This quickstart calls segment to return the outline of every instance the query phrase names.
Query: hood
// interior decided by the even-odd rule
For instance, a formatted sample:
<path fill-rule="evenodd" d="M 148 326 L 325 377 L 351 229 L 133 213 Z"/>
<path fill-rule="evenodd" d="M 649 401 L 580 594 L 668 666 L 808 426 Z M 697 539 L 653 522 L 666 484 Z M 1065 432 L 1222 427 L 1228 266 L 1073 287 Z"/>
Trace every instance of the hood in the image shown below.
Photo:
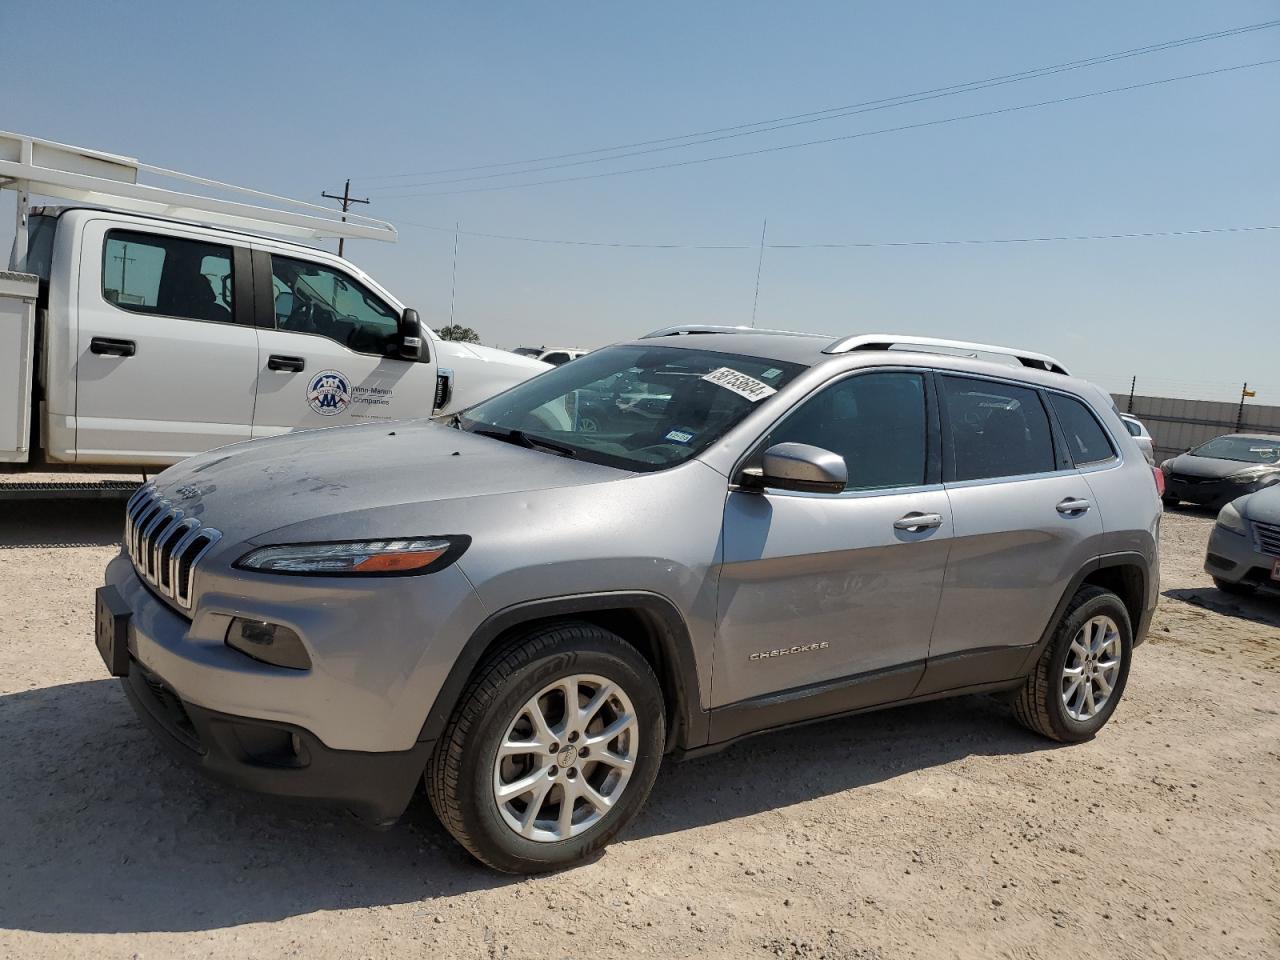
<path fill-rule="evenodd" d="M 282 527 L 322 518 L 329 520 L 348 514 L 365 513 L 366 521 L 354 536 L 390 536 L 397 532 L 368 533 L 369 512 L 452 500 L 569 487 L 615 480 L 631 475 L 615 468 L 585 463 L 457 430 L 429 421 L 397 421 L 299 432 L 227 446 L 183 461 L 160 474 L 155 481 L 160 495 L 236 542 L 254 538 Z"/>
<path fill-rule="evenodd" d="M 487 363 L 494 363 L 513 368 L 527 371 L 528 376 L 550 369 L 551 365 L 537 359 L 516 354 L 507 351 L 485 346 L 454 341 L 436 341 L 437 349 L 441 358 L 476 360 Z M 441 366 L 449 365 L 442 359 Z"/>
<path fill-rule="evenodd" d="M 1280 525 L 1280 483 L 1250 495 L 1241 506 L 1241 513 L 1250 520 L 1271 524 Z"/>
<path fill-rule="evenodd" d="M 1261 467 L 1271 467 L 1266 464 L 1253 464 L 1240 461 L 1194 456 L 1187 454 L 1182 454 L 1172 460 L 1170 467 L 1171 472 L 1184 476 L 1209 479 L 1220 479 Z"/>

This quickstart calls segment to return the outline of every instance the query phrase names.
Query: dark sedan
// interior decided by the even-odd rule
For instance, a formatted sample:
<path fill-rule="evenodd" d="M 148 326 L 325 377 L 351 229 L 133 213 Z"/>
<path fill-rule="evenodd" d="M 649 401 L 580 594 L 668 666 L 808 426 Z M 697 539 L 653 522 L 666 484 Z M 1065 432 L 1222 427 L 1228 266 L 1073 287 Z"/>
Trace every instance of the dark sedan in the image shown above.
<path fill-rule="evenodd" d="M 1271 435 L 1233 434 L 1218 437 L 1177 457 L 1164 461 L 1160 467 L 1165 476 L 1164 503 L 1171 506 L 1185 501 L 1218 510 L 1236 498 L 1255 492 L 1280 481 L 1280 436 Z"/>

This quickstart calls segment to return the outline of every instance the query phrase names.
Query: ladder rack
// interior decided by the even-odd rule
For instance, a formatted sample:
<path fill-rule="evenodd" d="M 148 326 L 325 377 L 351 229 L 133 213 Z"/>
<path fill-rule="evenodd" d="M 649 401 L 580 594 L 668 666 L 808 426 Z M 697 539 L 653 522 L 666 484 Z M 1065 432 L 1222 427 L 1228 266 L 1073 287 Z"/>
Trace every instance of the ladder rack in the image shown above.
<path fill-rule="evenodd" d="M 19 265 L 25 260 L 26 224 L 29 193 L 125 211 L 305 240 L 336 238 L 396 241 L 396 229 L 386 222 L 309 203 L 143 163 L 137 159 L 0 131 L 0 187 L 18 191 L 18 222 L 14 260 Z M 138 182 L 140 173 L 197 185 L 206 189 L 272 203 L 274 207 L 200 193 L 191 193 Z"/>

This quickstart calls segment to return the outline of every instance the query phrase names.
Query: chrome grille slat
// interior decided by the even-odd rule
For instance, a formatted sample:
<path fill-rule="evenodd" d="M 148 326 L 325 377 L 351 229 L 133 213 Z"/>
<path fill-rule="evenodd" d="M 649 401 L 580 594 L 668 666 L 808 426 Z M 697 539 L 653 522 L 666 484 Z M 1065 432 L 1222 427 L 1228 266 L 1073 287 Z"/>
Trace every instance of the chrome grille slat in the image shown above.
<path fill-rule="evenodd" d="M 139 489 L 127 503 L 123 541 L 137 574 L 157 592 L 185 610 L 191 608 L 194 567 L 223 536 L 218 530 L 203 526 L 197 518 L 187 516 L 184 511 L 158 495 L 154 483 L 148 483 Z"/>

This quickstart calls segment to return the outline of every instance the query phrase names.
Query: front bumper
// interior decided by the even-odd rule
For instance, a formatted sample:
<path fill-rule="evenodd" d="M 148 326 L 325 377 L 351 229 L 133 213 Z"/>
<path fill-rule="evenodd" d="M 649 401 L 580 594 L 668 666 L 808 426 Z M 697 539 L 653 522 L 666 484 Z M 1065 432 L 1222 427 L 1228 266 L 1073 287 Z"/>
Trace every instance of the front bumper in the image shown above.
<path fill-rule="evenodd" d="M 1215 524 L 1208 543 L 1204 568 L 1207 573 L 1217 579 L 1233 583 L 1249 583 L 1257 586 L 1266 585 L 1280 588 L 1280 584 L 1272 579 L 1271 573 L 1279 557 L 1261 551 L 1252 534 L 1243 535 L 1235 533 Z"/>
<path fill-rule="evenodd" d="M 1171 475 L 1166 477 L 1165 498 L 1179 500 L 1202 506 L 1219 509 L 1230 501 L 1253 492 L 1256 485 L 1236 483 L 1225 479 L 1198 480 L 1194 478 L 1190 480 Z"/>
<path fill-rule="evenodd" d="M 186 702 L 161 678 L 131 658 L 129 674 L 120 681 L 136 713 L 170 755 L 218 781 L 257 792 L 288 797 L 318 800 L 345 808 L 365 822 L 379 826 L 393 823 L 408 806 L 434 746 L 431 742 L 418 742 L 408 751 L 384 753 L 332 750 L 302 727 L 221 713 Z"/>
<path fill-rule="evenodd" d="M 378 824 L 395 819 L 407 806 L 433 748 L 423 729 L 426 717 L 462 641 L 482 617 L 478 598 L 456 566 L 419 578 L 356 579 L 346 582 L 300 578 L 232 578 L 229 573 L 201 571 L 204 590 L 189 620 L 152 592 L 122 553 L 107 567 L 106 586 L 119 598 L 114 605 L 125 622 L 128 674 L 122 681 L 135 710 L 170 753 L 221 781 L 265 793 L 330 801 Z M 259 662 L 225 645 L 227 626 L 236 615 L 282 623 L 298 632 L 312 660 L 311 670 L 292 670 Z"/>

